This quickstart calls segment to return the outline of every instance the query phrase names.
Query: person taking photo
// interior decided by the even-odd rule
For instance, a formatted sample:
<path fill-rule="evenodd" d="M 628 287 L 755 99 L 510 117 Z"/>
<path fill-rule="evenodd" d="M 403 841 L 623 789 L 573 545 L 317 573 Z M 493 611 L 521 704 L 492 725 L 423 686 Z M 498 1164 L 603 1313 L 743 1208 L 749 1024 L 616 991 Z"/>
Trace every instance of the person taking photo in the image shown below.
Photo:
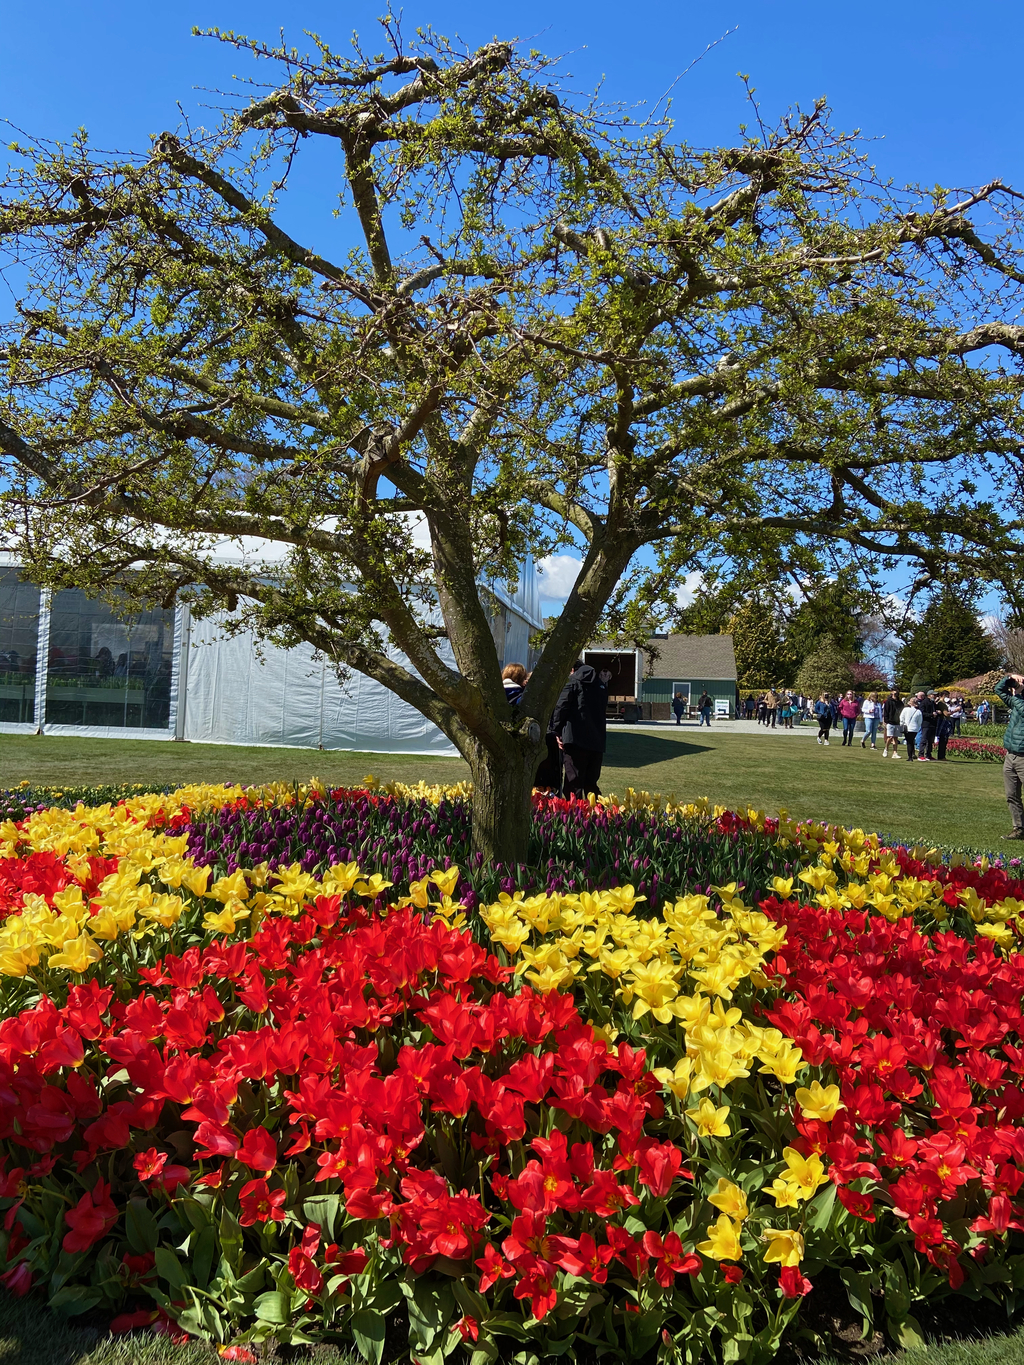
<path fill-rule="evenodd" d="M 1003 767 L 1004 787 L 1007 803 L 1012 821 L 1012 830 L 1002 837 L 1009 840 L 1024 840 L 1024 804 L 1022 800 L 1022 782 L 1024 778 L 1024 692 L 1024 675 L 1010 674 L 999 682 L 993 690 L 1008 709 L 1008 722 L 1002 743 L 1006 753 Z"/>

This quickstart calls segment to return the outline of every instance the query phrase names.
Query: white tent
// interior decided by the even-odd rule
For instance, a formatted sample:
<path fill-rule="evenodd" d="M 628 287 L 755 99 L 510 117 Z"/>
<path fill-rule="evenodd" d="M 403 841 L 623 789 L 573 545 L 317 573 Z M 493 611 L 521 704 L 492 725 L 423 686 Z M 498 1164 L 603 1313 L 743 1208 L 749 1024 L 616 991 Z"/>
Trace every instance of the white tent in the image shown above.
<path fill-rule="evenodd" d="M 127 625 L 116 620 L 106 608 L 72 589 L 49 596 L 20 580 L 16 561 L 10 555 L 0 558 L 0 731 L 178 739 L 200 742 L 447 755 L 455 752 L 448 739 L 419 713 L 382 686 L 356 673 L 340 685 L 331 667 L 307 645 L 287 650 L 265 644 L 258 652 L 251 634 L 228 635 L 222 615 L 193 621 L 186 607 L 146 613 Z M 530 664 L 529 635 L 542 625 L 538 576 L 529 560 L 513 593 L 501 584 L 487 585 L 493 604 L 492 625 L 501 660 Z M 217 547 L 224 562 L 259 557 L 265 546 L 235 542 Z M 396 650 L 391 657 L 408 663 Z"/>

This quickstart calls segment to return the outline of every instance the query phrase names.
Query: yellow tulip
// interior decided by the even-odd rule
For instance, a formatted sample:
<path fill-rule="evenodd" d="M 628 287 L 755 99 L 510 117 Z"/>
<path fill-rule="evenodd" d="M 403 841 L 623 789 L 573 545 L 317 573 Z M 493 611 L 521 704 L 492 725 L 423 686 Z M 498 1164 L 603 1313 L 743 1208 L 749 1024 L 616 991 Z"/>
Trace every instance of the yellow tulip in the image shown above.
<path fill-rule="evenodd" d="M 693 1065 L 689 1058 L 682 1058 L 676 1065 L 674 1069 L 664 1068 L 654 1068 L 652 1074 L 662 1082 L 677 1098 L 685 1100 L 690 1090 Z"/>
<path fill-rule="evenodd" d="M 783 1084 L 792 1084 L 795 1080 L 798 1072 L 805 1066 L 801 1051 L 798 1047 L 786 1045 L 778 1050 L 773 1057 L 766 1058 L 762 1056 L 759 1059 L 762 1071 L 773 1075 Z"/>
<path fill-rule="evenodd" d="M 330 867 L 323 881 L 325 894 L 334 895 L 347 895 L 362 876 L 361 870 L 356 862 L 352 862 L 345 864 L 337 864 Z"/>
<path fill-rule="evenodd" d="M 707 1227 L 708 1240 L 697 1244 L 696 1250 L 718 1261 L 739 1261 L 743 1254 L 739 1234 L 740 1228 L 723 1212 L 715 1222 Z"/>
<path fill-rule="evenodd" d="M 804 1116 L 809 1119 L 827 1122 L 834 1118 L 838 1111 L 847 1107 L 840 1099 L 840 1088 L 833 1084 L 823 1088 L 818 1080 L 813 1080 L 809 1088 L 798 1088 L 794 1094 Z"/>
<path fill-rule="evenodd" d="M 799 1231 L 792 1229 L 782 1229 L 766 1228 L 761 1239 L 769 1244 L 764 1254 L 764 1260 L 769 1263 L 778 1263 L 786 1268 L 799 1265 L 804 1253 L 804 1239 Z"/>
<path fill-rule="evenodd" d="M 539 993 L 545 994 L 564 989 L 571 985 L 574 978 L 571 967 L 567 965 L 561 968 L 546 966 L 540 969 L 531 969 L 526 974 L 527 979 Z"/>
<path fill-rule="evenodd" d="M 219 878 L 209 889 L 205 894 L 210 898 L 218 900 L 226 904 L 229 900 L 239 900 L 244 901 L 248 896 L 249 890 L 245 874 L 241 869 L 237 869 L 233 874 Z"/>
<path fill-rule="evenodd" d="M 518 921 L 514 921 L 500 927 L 491 929 L 490 934 L 492 939 L 504 947 L 509 954 L 514 956 L 530 936 L 530 928 Z"/>
<path fill-rule="evenodd" d="M 221 912 L 208 912 L 203 915 L 202 928 L 209 933 L 229 934 L 233 933 L 236 927 L 236 917 L 231 906 L 226 906 Z M 244 913 L 248 916 L 248 910 Z"/>
<path fill-rule="evenodd" d="M 777 1207 L 788 1207 L 797 1208 L 801 1197 L 800 1187 L 786 1179 L 777 1177 L 772 1181 L 771 1185 L 762 1187 L 774 1198 Z"/>
<path fill-rule="evenodd" d="M 443 896 L 451 897 L 457 885 L 460 874 L 459 866 L 454 866 L 444 871 L 435 870 L 430 873 L 430 879 L 438 889 L 439 893 Z"/>
<path fill-rule="evenodd" d="M 810 1198 L 820 1186 L 828 1181 L 821 1158 L 816 1154 L 805 1156 L 794 1148 L 788 1147 L 782 1152 L 788 1168 L 786 1178 L 797 1184 L 805 1192 L 803 1198 Z"/>
<path fill-rule="evenodd" d="M 407 903 L 419 909 L 426 909 L 429 904 L 429 881 L 427 877 L 410 883 L 408 897 L 402 899 Z M 492 927 L 492 921 L 485 920 L 489 928 Z"/>
<path fill-rule="evenodd" d="M 209 882 L 210 872 L 209 867 L 196 867 L 185 873 L 181 883 L 196 896 L 204 895 Z"/>
<path fill-rule="evenodd" d="M 184 905 L 180 897 L 167 894 L 155 895 L 149 904 L 140 910 L 140 916 L 144 919 L 160 925 L 164 928 L 172 928 L 178 921 L 183 913 Z"/>
<path fill-rule="evenodd" d="M 29 968 L 38 964 L 39 958 L 39 953 L 37 949 L 24 948 L 15 950 L 6 950 L 0 949 L 0 974 L 16 977 L 21 977 L 25 976 Z"/>
<path fill-rule="evenodd" d="M 319 887 L 313 890 L 316 885 L 315 879 L 309 874 L 302 874 L 302 878 L 293 878 L 289 884 L 289 889 L 285 891 L 279 886 L 276 890 L 294 900 L 312 899 L 319 892 Z M 355 883 L 354 890 L 357 895 L 375 899 L 394 884 L 378 874 L 373 874 L 369 878 Z M 297 895 L 295 888 L 301 887 Z"/>
<path fill-rule="evenodd" d="M 685 1111 L 686 1115 L 694 1123 L 701 1137 L 727 1137 L 732 1134 L 727 1121 L 731 1108 L 727 1105 L 716 1107 L 712 1100 L 704 1098 L 698 1106 Z"/>
<path fill-rule="evenodd" d="M 102 949 L 87 933 L 65 943 L 61 952 L 50 956 L 47 966 L 52 967 L 60 967 L 75 973 L 83 973 L 92 965 L 102 959 Z"/>
<path fill-rule="evenodd" d="M 748 1207 L 746 1195 L 739 1186 L 721 1176 L 718 1181 L 715 1192 L 708 1196 L 709 1202 L 721 1211 L 721 1214 L 740 1224 L 748 1215 Z"/>

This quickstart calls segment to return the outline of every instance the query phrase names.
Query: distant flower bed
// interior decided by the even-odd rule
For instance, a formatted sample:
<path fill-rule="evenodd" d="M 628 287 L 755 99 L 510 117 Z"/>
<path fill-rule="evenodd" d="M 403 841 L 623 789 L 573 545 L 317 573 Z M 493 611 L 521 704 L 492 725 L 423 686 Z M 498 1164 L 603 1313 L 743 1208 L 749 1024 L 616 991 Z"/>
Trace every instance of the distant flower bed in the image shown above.
<path fill-rule="evenodd" d="M 537 801 L 533 885 L 492 889 L 511 875 L 453 861 L 463 846 L 464 789 L 330 790 L 193 787 L 85 809 L 46 808 L 0 824 L 0 1260 L 13 1293 L 43 1292 L 60 1312 L 107 1311 L 119 1330 L 150 1324 L 233 1344 L 345 1339 L 374 1365 L 395 1315 L 407 1320 L 407 1359 L 539 1360 L 588 1352 L 609 1360 L 769 1362 L 825 1269 L 846 1288 L 855 1310 L 899 1340 L 913 1339 L 917 1310 L 948 1293 L 1009 1294 L 1024 1217 L 1024 952 L 1024 884 L 990 863 L 884 846 L 875 835 L 633 795 L 599 804 Z"/>
<path fill-rule="evenodd" d="M 1002 745 L 990 743 L 975 739 L 962 737 L 951 737 L 947 745 L 947 753 L 956 757 L 988 762 L 1003 762 L 1006 752 Z"/>
<path fill-rule="evenodd" d="M 13 788 L 0 791 L 0 823 L 7 820 L 20 821 L 29 815 L 52 807 L 73 810 L 78 804 L 88 807 L 119 803 L 152 793 L 152 787 L 143 784 L 67 785 L 55 786 L 49 785 L 35 786 L 26 781 Z"/>

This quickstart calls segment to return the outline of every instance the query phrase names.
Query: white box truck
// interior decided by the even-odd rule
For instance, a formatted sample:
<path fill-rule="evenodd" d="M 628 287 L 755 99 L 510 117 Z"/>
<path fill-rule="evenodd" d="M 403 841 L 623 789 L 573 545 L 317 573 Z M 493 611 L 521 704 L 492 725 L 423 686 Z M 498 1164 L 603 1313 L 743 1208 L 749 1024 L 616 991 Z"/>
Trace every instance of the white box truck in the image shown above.
<path fill-rule="evenodd" d="M 583 650 L 583 660 L 598 672 L 607 671 L 611 673 L 607 703 L 607 716 L 609 720 L 619 720 L 628 724 L 634 724 L 641 720 L 642 712 L 641 705 L 643 664 L 641 651 L 636 649 L 599 648 Z"/>

